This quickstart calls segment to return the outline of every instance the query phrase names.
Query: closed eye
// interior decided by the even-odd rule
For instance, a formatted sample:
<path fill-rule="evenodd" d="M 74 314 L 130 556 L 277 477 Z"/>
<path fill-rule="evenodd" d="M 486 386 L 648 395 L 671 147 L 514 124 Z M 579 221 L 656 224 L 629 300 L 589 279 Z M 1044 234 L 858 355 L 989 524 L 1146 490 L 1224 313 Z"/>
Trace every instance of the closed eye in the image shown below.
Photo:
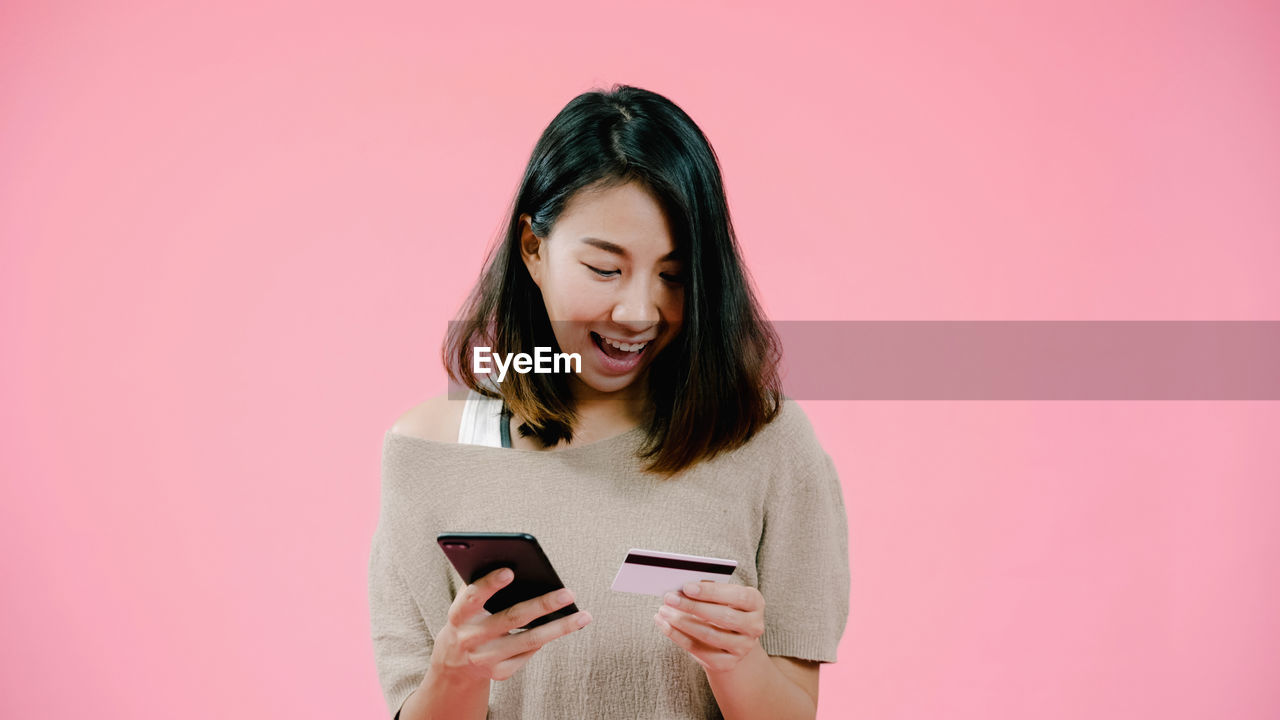
<path fill-rule="evenodd" d="M 683 274 L 673 275 L 664 274 L 660 276 L 668 282 L 673 284 L 682 285 L 687 281 Z"/>
<path fill-rule="evenodd" d="M 583 265 L 602 277 L 612 277 L 620 273 L 620 270 L 603 270 L 589 265 L 583 262 Z"/>

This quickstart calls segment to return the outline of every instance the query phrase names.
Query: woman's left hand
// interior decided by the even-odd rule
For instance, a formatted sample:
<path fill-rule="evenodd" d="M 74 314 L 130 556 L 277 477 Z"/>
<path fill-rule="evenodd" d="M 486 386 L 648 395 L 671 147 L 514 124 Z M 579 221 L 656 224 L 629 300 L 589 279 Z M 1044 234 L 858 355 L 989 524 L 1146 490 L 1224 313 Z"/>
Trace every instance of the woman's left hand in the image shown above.
<path fill-rule="evenodd" d="M 655 617 L 655 622 L 666 636 L 686 651 L 709 672 L 724 672 L 732 669 L 755 648 L 764 631 L 764 598 L 756 588 L 723 582 L 702 581 L 687 583 L 680 593 L 666 593 L 664 605 Z"/>

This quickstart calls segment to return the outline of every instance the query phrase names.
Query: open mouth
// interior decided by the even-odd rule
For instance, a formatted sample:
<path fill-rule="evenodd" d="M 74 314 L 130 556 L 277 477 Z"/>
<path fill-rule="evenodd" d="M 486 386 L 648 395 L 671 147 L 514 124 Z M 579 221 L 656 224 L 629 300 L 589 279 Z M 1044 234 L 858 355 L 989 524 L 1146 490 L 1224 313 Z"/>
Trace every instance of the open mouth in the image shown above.
<path fill-rule="evenodd" d="M 606 369 L 616 372 L 625 372 L 632 369 L 637 365 L 653 343 L 653 340 L 642 344 L 628 344 L 616 343 L 601 336 L 594 332 L 590 332 L 592 340 L 599 352 L 602 364 Z"/>

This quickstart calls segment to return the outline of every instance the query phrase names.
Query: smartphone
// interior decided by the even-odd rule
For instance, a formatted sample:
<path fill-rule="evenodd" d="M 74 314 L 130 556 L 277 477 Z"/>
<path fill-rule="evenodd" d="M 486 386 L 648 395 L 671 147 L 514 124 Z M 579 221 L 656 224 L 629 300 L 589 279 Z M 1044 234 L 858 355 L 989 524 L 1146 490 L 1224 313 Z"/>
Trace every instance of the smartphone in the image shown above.
<path fill-rule="evenodd" d="M 485 611 L 496 613 L 520 602 L 563 588 L 563 584 L 534 536 L 526 533 L 452 532 L 438 534 L 437 542 L 463 580 L 470 584 L 498 568 L 511 568 L 515 574 L 513 580 L 496 592 L 484 605 Z M 576 603 L 570 604 L 531 621 L 521 628 L 529 629 L 578 612 Z"/>

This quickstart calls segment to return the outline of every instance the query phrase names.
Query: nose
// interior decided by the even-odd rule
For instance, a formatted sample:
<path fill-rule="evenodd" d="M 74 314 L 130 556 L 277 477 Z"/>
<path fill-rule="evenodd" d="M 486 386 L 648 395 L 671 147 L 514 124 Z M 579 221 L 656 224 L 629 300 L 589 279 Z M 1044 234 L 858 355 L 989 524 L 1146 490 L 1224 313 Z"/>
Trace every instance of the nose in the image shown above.
<path fill-rule="evenodd" d="M 651 283 L 634 276 L 622 290 L 613 308 L 611 318 L 615 323 L 633 333 L 638 334 L 642 333 L 660 321 L 661 317 L 657 303 L 657 297 Z"/>

